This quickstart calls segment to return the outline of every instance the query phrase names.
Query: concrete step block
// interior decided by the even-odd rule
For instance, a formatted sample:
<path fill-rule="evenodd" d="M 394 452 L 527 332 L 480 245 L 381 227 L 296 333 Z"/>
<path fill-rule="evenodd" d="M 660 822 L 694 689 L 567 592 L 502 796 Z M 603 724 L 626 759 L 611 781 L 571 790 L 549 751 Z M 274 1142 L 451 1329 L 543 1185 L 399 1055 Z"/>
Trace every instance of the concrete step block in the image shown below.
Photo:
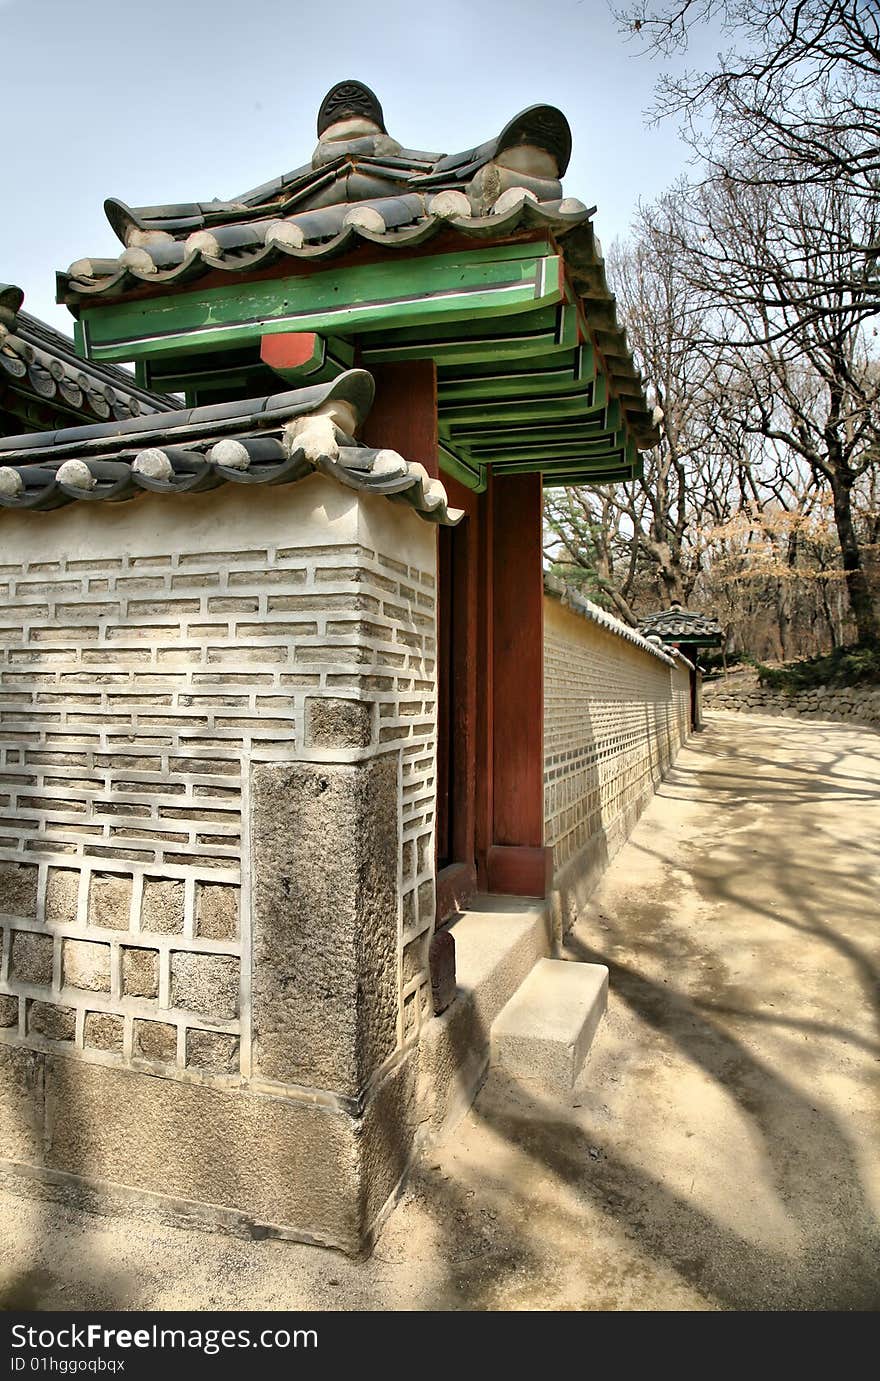
<path fill-rule="evenodd" d="M 557 1087 L 571 1087 L 579 1075 L 599 1023 L 607 1007 L 608 969 L 602 965 L 541 958 L 496 1018 L 491 1029 L 491 1062 L 515 1077 L 537 1080 Z"/>
<path fill-rule="evenodd" d="M 529 973 L 538 959 L 549 954 L 551 946 L 547 905 L 545 901 L 504 896 L 481 895 L 474 898 L 469 910 L 458 917 L 450 926 L 455 941 L 458 990 L 471 994 L 478 1017 L 485 1031 L 487 1045 L 492 1022 Z"/>
<path fill-rule="evenodd" d="M 425 1025 L 420 1042 L 420 1067 L 432 1129 L 450 1131 L 470 1105 L 485 1076 L 490 1059 L 490 1031 L 495 1018 L 527 976 L 538 959 L 550 951 L 550 924 L 546 902 L 532 899 L 482 895 L 474 898 L 468 911 L 460 915 L 450 926 L 456 945 L 457 997 L 448 1009 Z"/>

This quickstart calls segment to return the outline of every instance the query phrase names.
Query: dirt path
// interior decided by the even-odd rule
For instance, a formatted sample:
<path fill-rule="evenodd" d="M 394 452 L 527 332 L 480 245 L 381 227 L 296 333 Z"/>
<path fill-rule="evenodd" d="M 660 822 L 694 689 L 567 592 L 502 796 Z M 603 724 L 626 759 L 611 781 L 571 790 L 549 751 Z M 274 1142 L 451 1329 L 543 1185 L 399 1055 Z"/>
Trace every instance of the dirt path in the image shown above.
<path fill-rule="evenodd" d="M 570 957 L 602 959 L 611 966 L 611 1006 L 577 1092 L 565 1099 L 492 1080 L 455 1136 L 427 1156 L 368 1262 L 352 1262 L 332 1252 L 80 1215 L 4 1193 L 0 1202 L 0 1294 L 9 1305 L 55 1309 L 125 1308 L 522 1309 L 870 1309 L 880 1307 L 880 1045 L 877 1026 L 880 941 L 880 735 L 847 726 L 718 714 L 677 763 L 570 939 Z"/>

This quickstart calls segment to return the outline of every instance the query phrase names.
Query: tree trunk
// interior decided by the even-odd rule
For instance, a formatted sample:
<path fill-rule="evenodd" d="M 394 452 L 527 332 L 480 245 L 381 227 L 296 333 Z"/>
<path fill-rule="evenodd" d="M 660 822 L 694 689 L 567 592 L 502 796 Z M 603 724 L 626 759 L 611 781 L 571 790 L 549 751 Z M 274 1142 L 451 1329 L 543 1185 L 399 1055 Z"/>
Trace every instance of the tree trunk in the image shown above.
<path fill-rule="evenodd" d="M 835 616 L 830 604 L 827 580 L 820 579 L 818 583 L 824 616 L 829 633 L 832 651 L 836 649 L 838 644 L 837 630 Z"/>
<path fill-rule="evenodd" d="M 859 643 L 869 643 L 877 641 L 880 631 L 871 591 L 863 565 L 860 547 L 853 520 L 851 502 L 851 485 L 844 478 L 832 473 L 831 484 L 833 497 L 835 522 L 841 551 L 846 584 L 851 610 L 856 624 Z"/>

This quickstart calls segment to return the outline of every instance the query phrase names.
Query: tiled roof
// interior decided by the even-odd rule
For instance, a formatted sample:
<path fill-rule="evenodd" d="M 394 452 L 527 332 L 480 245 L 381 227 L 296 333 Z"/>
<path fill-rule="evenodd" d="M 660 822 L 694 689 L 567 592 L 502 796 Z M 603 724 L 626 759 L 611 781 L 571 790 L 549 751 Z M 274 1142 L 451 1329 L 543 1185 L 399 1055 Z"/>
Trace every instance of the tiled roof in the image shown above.
<path fill-rule="evenodd" d="M 639 622 L 639 630 L 645 636 L 656 636 L 665 642 L 697 642 L 709 644 L 720 643 L 723 637 L 723 630 L 715 617 L 688 610 L 679 605 L 672 605 L 668 609 L 648 615 Z"/>
<path fill-rule="evenodd" d="M 544 590 L 574 612 L 612 633 L 622 638 L 669 665 L 674 664 L 674 652 L 662 650 L 655 642 L 649 641 L 637 630 L 619 620 L 556 577 L 544 572 Z"/>
<path fill-rule="evenodd" d="M 51 327 L 21 310 L 24 297 L 22 290 L 14 285 L 0 283 L 0 411 L 6 411 L 2 401 L 9 390 L 59 415 L 87 419 L 124 419 L 171 410 L 178 406 L 175 400 L 140 387 L 131 373 L 115 366 L 83 360 L 76 354 L 73 341 Z"/>
<path fill-rule="evenodd" d="M 356 82 L 344 82 L 327 94 L 319 121 L 319 142 L 310 163 L 229 200 L 132 208 L 114 198 L 104 203 L 109 221 L 125 249 L 115 258 L 82 258 L 58 276 L 58 299 L 75 309 L 150 289 L 154 293 L 189 285 L 207 274 L 250 275 L 286 261 L 314 263 L 333 260 L 363 247 L 401 254 L 430 243 L 488 245 L 543 229 L 557 241 L 621 403 L 633 438 L 641 448 L 657 443 L 657 431 L 607 282 L 601 249 L 590 222 L 594 210 L 563 194 L 561 181 L 570 157 L 571 131 L 563 113 L 551 106 L 532 106 L 513 118 L 495 138 L 458 154 L 443 155 L 404 148 L 386 133 L 381 108 L 372 92 Z"/>
<path fill-rule="evenodd" d="M 290 483 L 319 471 L 352 488 L 378 494 L 412 505 L 427 520 L 454 525 L 462 516 L 459 510 L 449 509 L 443 484 L 429 477 L 425 469 L 392 451 L 363 447 L 348 433 L 362 422 L 373 400 L 373 379 L 365 370 L 350 370 L 328 383 L 263 398 L 174 411 L 155 416 L 0 439 L 0 507 L 45 511 L 78 501 L 123 501 L 147 491 L 162 493 L 202 492 L 228 483 L 274 485 Z"/>

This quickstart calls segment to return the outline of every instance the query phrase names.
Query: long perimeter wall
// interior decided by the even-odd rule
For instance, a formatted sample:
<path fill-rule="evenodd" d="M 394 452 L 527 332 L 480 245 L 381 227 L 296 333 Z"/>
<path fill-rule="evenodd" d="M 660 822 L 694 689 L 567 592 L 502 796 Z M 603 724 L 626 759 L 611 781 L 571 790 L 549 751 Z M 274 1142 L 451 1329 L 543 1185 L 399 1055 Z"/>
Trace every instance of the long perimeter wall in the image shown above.
<path fill-rule="evenodd" d="M 544 620 L 545 725 L 544 734 L 545 843 L 554 849 L 553 911 L 557 929 L 570 926 L 610 860 L 625 841 L 690 730 L 690 664 L 680 655 L 670 656 L 588 602 L 548 580 L 545 595 Z"/>

